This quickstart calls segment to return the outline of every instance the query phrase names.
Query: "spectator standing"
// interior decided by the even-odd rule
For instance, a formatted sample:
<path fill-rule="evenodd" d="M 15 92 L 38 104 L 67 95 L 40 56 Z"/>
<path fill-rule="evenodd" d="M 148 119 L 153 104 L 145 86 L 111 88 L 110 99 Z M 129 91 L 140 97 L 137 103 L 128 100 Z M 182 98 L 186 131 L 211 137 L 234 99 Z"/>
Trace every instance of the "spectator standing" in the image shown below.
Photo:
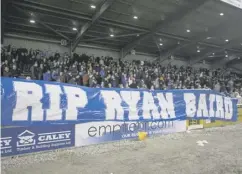
<path fill-rule="evenodd" d="M 3 76 L 6 77 L 12 77 L 12 73 L 9 71 L 9 67 L 7 66 L 6 65 L 3 72 Z"/>
<path fill-rule="evenodd" d="M 214 90 L 218 92 L 220 92 L 221 88 L 219 81 L 218 83 L 217 81 L 214 87 Z"/>
<path fill-rule="evenodd" d="M 17 65 L 15 64 L 13 64 L 12 71 L 11 70 L 12 77 L 18 78 L 20 76 L 20 72 L 18 68 L 17 70 Z"/>
<path fill-rule="evenodd" d="M 70 67 L 70 72 L 71 72 L 73 76 L 77 76 L 78 74 L 78 72 L 76 64 L 73 64 L 71 68 Z"/>
<path fill-rule="evenodd" d="M 67 82 L 70 84 L 77 85 L 76 79 L 77 78 L 73 77 Z"/>
<path fill-rule="evenodd" d="M 59 81 L 59 75 L 56 69 L 54 69 L 51 76 L 53 81 Z"/>
<path fill-rule="evenodd" d="M 46 81 L 51 81 L 51 74 L 50 70 L 47 70 L 43 75 L 43 80 Z"/>
<path fill-rule="evenodd" d="M 83 79 L 83 84 L 84 86 L 88 86 L 89 76 L 87 72 L 84 72 Z"/>
<path fill-rule="evenodd" d="M 60 82 L 65 83 L 66 83 L 66 78 L 64 73 L 62 72 L 60 72 L 60 79 L 59 77 L 60 81 Z"/>
<path fill-rule="evenodd" d="M 231 77 L 230 80 L 228 82 L 229 91 L 233 91 L 234 89 L 234 82 Z"/>
<path fill-rule="evenodd" d="M 40 65 L 37 70 L 38 70 L 38 80 L 43 80 L 43 76 L 44 68 L 43 64 L 40 64 Z"/>
<path fill-rule="evenodd" d="M 32 80 L 37 79 L 38 79 L 38 64 L 36 61 L 35 63 L 31 68 L 31 79 L 34 79 Z"/>

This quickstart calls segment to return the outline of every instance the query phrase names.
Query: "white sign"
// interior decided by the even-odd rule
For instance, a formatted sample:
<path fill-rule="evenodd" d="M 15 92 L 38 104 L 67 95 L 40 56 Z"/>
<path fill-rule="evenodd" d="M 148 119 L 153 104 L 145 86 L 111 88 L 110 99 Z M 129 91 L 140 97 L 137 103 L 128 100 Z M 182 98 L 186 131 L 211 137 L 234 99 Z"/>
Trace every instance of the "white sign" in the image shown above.
<path fill-rule="evenodd" d="M 220 0 L 222 1 L 229 4 L 238 8 L 241 8 L 242 10 L 242 0 Z"/>
<path fill-rule="evenodd" d="M 67 44 L 67 41 L 63 39 L 61 41 L 61 45 L 64 46 L 68 45 Z"/>

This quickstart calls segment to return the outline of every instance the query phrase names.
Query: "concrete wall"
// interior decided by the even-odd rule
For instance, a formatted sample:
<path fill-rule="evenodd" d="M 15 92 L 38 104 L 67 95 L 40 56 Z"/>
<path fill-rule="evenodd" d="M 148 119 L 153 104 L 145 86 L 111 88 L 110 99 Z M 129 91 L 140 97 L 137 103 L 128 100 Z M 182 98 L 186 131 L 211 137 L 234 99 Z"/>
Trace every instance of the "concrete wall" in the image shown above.
<path fill-rule="evenodd" d="M 242 63 L 236 63 L 238 64 L 231 65 L 230 68 L 234 71 L 240 74 L 242 73 Z"/>
<path fill-rule="evenodd" d="M 171 65 L 184 66 L 188 66 L 188 62 L 180 59 L 170 60 L 171 59 L 167 60 L 166 60 L 162 62 L 165 66 L 166 65 L 170 63 Z M 211 69 L 211 67 L 212 69 L 211 64 L 210 64 L 197 63 L 191 66 L 196 69 L 203 68 Z"/>
<path fill-rule="evenodd" d="M 50 41 L 50 40 L 47 42 L 39 40 L 38 41 L 31 39 L 14 38 L 10 37 L 6 37 L 4 40 L 4 45 L 8 45 L 10 44 L 15 47 L 18 48 L 24 47 L 25 48 L 30 49 L 30 48 L 34 49 L 47 50 L 45 51 L 57 52 L 61 53 L 70 52 L 70 48 L 63 46 L 60 45 L 60 41 L 53 41 L 55 40 Z M 90 48 L 82 46 L 78 46 L 75 52 L 79 54 L 84 54 L 96 56 L 100 56 L 98 57 L 104 56 L 104 57 L 108 56 L 112 57 L 116 59 L 120 58 L 120 53 L 116 50 L 111 50 L 104 47 L 98 47 Z M 139 54 L 135 55 L 127 55 L 124 59 L 131 60 L 149 60 L 151 61 L 155 59 L 155 57 L 150 55 L 142 55 Z"/>
<path fill-rule="evenodd" d="M 237 69 L 242 71 L 242 63 L 240 63 L 230 66 L 233 67 Z"/>
<path fill-rule="evenodd" d="M 11 45 L 17 48 L 37 49 L 50 51 L 54 52 L 58 51 L 60 53 L 68 52 L 69 50 L 68 48 L 60 45 L 60 43 L 56 43 L 53 39 L 53 43 L 49 42 L 48 43 L 43 41 L 37 40 L 39 41 L 23 39 L 10 38 L 6 37 L 8 38 L 4 38 L 4 44 L 5 46 L 10 44 Z"/>
<path fill-rule="evenodd" d="M 20 48 L 22 47 L 30 49 L 30 48 L 35 49 L 46 50 L 44 51 L 55 52 L 63 53 L 67 52 L 70 53 L 70 49 L 68 47 L 62 46 L 60 45 L 60 41 L 54 40 L 50 40 L 42 39 L 27 37 L 22 38 L 18 37 L 10 37 L 6 36 L 4 40 L 4 45 L 7 45 L 12 44 L 10 45 L 17 47 L 15 48 Z M 120 54 L 118 50 L 113 49 L 113 50 L 108 49 L 104 47 L 97 47 L 91 48 L 86 45 L 80 45 L 76 48 L 75 52 L 79 54 L 84 54 L 83 53 L 91 56 L 92 55 L 96 57 L 97 56 L 101 57 L 102 56 L 108 56 L 112 57 L 116 59 L 120 58 Z M 127 55 L 124 60 L 135 60 L 152 61 L 156 59 L 156 57 L 151 55 L 147 55 L 143 53 L 138 53 L 135 55 Z M 173 65 L 182 66 L 187 66 L 189 62 L 182 60 L 176 59 L 174 60 L 166 60 L 161 63 L 165 65 L 166 65 L 170 63 Z M 196 68 L 204 67 L 205 68 L 210 68 L 212 67 L 208 64 L 198 64 L 192 65 Z"/>

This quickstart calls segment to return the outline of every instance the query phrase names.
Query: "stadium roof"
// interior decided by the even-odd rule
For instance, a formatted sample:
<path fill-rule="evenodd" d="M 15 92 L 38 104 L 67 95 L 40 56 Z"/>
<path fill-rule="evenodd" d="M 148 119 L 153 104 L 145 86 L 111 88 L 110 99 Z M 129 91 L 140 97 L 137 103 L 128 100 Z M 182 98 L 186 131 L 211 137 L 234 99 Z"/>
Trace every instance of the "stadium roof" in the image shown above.
<path fill-rule="evenodd" d="M 111 49 L 120 50 L 122 57 L 128 54 L 134 49 L 138 52 L 142 52 L 157 56 L 161 61 L 173 56 L 181 57 L 190 61 L 191 64 L 204 60 L 212 62 L 218 61 L 225 65 L 233 59 L 239 59 L 236 63 L 240 62 L 240 56 L 242 57 L 242 10 L 219 0 L 7 0 L 5 4 L 5 9 L 2 13 L 4 23 L 5 35 L 15 35 L 36 36 L 45 38 L 58 40 L 65 39 L 71 43 L 73 52 L 78 44 L 82 44 L 96 46 L 104 46 Z"/>

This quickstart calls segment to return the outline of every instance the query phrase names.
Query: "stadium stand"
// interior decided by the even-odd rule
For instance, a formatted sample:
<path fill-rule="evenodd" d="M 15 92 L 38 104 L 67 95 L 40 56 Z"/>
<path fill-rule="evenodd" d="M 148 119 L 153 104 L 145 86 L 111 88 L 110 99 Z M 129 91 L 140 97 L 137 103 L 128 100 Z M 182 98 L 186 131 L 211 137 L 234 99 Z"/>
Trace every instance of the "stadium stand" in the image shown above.
<path fill-rule="evenodd" d="M 1 138 L 1 173 L 8 174 L 56 173 L 61 174 L 128 174 L 132 173 L 147 174 L 195 174 L 223 174 L 242 173 L 242 34 L 242 0 L 77 0 L 1 0 Z"/>
<path fill-rule="evenodd" d="M 46 52 L 39 50 L 28 50 L 24 48 L 17 49 L 9 45 L 7 48 L 2 50 L 2 63 L 1 67 L 3 76 L 7 77 L 24 78 L 38 80 L 53 81 L 91 87 L 135 88 L 150 89 L 152 90 L 157 89 L 212 89 L 228 96 L 239 98 L 242 96 L 242 76 L 238 74 L 222 69 L 209 70 L 204 68 L 196 69 L 192 67 L 179 66 L 173 65 L 163 66 L 162 63 L 141 61 L 125 61 L 114 59 L 111 57 L 91 57 L 84 54 L 80 55 L 74 53 L 71 59 L 69 54 L 62 54 L 56 53 L 52 55 L 48 55 Z"/>

